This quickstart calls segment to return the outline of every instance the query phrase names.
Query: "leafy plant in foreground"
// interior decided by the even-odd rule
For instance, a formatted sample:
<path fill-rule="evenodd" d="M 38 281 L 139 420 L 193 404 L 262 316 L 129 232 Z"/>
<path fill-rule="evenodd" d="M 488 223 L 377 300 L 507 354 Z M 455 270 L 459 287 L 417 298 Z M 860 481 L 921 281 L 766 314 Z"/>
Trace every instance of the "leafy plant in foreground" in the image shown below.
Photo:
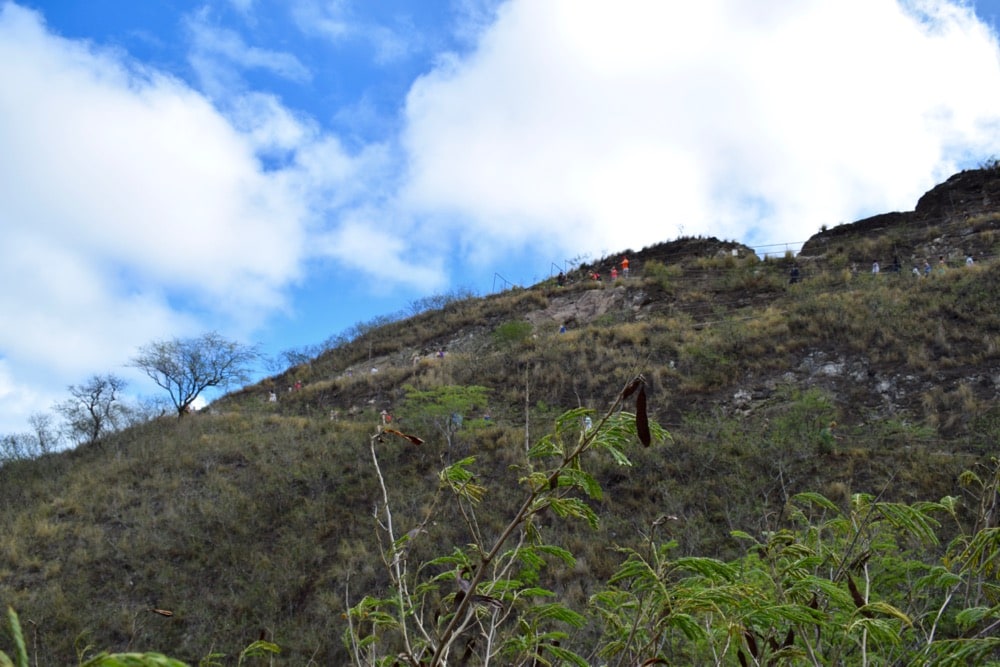
<path fill-rule="evenodd" d="M 405 440 L 418 447 L 422 441 L 415 436 L 381 428 L 370 438 L 371 457 L 381 491 L 381 502 L 376 512 L 379 533 L 384 537 L 382 556 L 391 586 L 384 596 L 365 596 L 348 609 L 345 642 L 356 665 L 442 665 L 473 659 L 481 665 L 496 661 L 505 665 L 567 663 L 587 666 L 587 660 L 562 643 L 570 637 L 565 628 L 583 627 L 587 616 L 559 601 L 554 592 L 540 585 L 540 572 L 551 560 L 571 567 L 576 561 L 571 552 L 544 539 L 538 521 L 544 515 L 582 520 L 595 528 L 599 519 L 588 501 L 602 498 L 601 484 L 586 470 L 586 456 L 591 450 L 607 454 L 620 465 L 631 465 L 625 448 L 636 439 L 647 445 L 670 436 L 647 418 L 644 379 L 639 375 L 620 392 L 610 409 L 589 429 L 581 427 L 591 410 L 575 409 L 558 416 L 554 430 L 529 448 L 519 479 L 524 498 L 505 525 L 492 538 L 476 513 L 487 492 L 474 471 L 475 457 L 459 460 L 440 471 L 438 491 L 421 525 L 402 535 L 394 524 L 392 497 L 379 461 L 379 447 Z M 467 545 L 422 563 L 409 563 L 410 543 L 425 532 L 441 503 L 455 503 L 468 537 Z M 620 411 L 625 401 L 635 395 L 635 414 Z"/>
<path fill-rule="evenodd" d="M 945 496 L 940 502 L 892 503 L 867 494 L 855 494 L 846 512 L 818 493 L 801 493 L 790 499 L 788 527 L 756 536 L 737 530 L 732 535 L 750 545 L 744 557 L 728 563 L 705 557 L 671 557 L 677 543 L 650 538 L 645 548 L 621 549 L 626 559 L 606 588 L 591 599 L 604 627 L 600 656 L 613 664 L 727 664 L 752 665 L 805 664 L 817 665 L 984 664 L 997 658 L 1000 642 L 994 635 L 1000 624 L 1000 598 L 993 565 L 1000 554 L 996 528 L 985 527 L 997 502 L 997 466 L 987 481 L 968 472 L 964 484 L 978 488 L 978 515 L 973 532 L 954 539 L 940 565 L 925 557 L 938 543 L 939 516 L 958 520 L 959 499 Z"/>

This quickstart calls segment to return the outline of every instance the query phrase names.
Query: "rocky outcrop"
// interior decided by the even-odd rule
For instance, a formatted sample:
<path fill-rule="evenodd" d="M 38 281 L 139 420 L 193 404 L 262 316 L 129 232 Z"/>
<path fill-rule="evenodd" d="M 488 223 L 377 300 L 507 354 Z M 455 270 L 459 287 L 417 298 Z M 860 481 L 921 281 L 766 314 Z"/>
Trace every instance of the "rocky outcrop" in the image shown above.
<path fill-rule="evenodd" d="M 913 211 L 885 213 L 825 230 L 813 236 L 803 244 L 799 256 L 804 260 L 827 257 L 837 254 L 845 254 L 853 261 L 873 261 L 872 252 L 880 254 L 885 264 L 891 256 L 898 256 L 906 263 L 914 259 L 945 257 L 949 261 L 961 261 L 967 253 L 979 257 L 991 248 L 994 230 L 1000 229 L 1000 216 L 995 213 L 1000 197 L 1000 167 L 960 172 L 924 194 Z"/>
<path fill-rule="evenodd" d="M 630 307 L 631 300 L 625 286 L 592 289 L 581 292 L 576 292 L 560 297 L 551 298 L 548 307 L 527 314 L 525 318 L 535 326 L 541 328 L 564 325 L 570 327 L 576 324 L 583 324 L 591 322 L 609 312 L 619 311 Z"/>

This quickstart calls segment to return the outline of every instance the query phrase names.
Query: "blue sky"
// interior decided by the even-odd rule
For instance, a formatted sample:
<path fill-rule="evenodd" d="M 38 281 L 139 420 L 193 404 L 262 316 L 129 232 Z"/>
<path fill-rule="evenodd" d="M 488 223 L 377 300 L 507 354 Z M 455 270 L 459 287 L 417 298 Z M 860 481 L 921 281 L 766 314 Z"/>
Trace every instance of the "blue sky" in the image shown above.
<path fill-rule="evenodd" d="M 260 346 L 269 355 L 322 342 L 358 323 L 401 310 L 422 297 L 460 290 L 486 294 L 502 278 L 531 285 L 570 259 L 602 256 L 687 235 L 712 235 L 757 246 L 801 242 L 821 228 L 880 212 L 911 209 L 921 194 L 956 171 L 1000 154 L 1000 54 L 996 34 L 1000 1 L 967 3 L 946 0 L 658 1 L 507 0 L 162 0 L 0 1 L 0 281 L 0 434 L 26 430 L 27 416 L 66 398 L 66 387 L 107 371 L 128 377 L 137 393 L 156 391 L 125 366 L 140 344 L 212 330 Z"/>

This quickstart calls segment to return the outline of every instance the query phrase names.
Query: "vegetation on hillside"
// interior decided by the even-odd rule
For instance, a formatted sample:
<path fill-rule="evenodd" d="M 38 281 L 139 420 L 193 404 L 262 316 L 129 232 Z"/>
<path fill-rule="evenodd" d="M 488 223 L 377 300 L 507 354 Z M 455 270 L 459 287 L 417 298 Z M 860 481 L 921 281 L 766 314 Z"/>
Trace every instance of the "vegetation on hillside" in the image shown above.
<path fill-rule="evenodd" d="M 999 624 L 996 442 L 1000 429 L 996 376 L 1000 378 L 1000 266 L 996 262 L 1000 215 L 976 209 L 975 215 L 836 236 L 824 255 L 759 259 L 732 244 L 691 238 L 632 253 L 632 278 L 598 283 L 581 277 L 617 261 L 617 256 L 584 267 L 562 288 L 553 281 L 489 296 L 442 299 L 440 307 L 360 330 L 258 384 L 230 394 L 190 419 L 154 418 L 97 437 L 69 452 L 7 457 L 0 469 L 0 601 L 19 612 L 22 643 L 38 665 L 83 662 L 78 646 L 95 646 L 116 656 L 157 649 L 189 664 L 421 664 L 422 659 L 474 664 L 792 664 L 978 664 L 998 659 L 994 633 Z M 905 270 L 874 276 L 866 269 L 874 254 L 899 253 Z M 641 374 L 646 406 L 619 410 L 622 390 Z M 949 260 L 927 278 L 910 275 L 909 264 L 941 254 Z M 638 414 L 646 414 L 655 443 L 637 447 Z M 243 652 L 258 639 L 281 649 L 260 659 Z M 940 239 L 961 239 L 964 252 Z M 802 280 L 788 280 L 797 262 Z"/>

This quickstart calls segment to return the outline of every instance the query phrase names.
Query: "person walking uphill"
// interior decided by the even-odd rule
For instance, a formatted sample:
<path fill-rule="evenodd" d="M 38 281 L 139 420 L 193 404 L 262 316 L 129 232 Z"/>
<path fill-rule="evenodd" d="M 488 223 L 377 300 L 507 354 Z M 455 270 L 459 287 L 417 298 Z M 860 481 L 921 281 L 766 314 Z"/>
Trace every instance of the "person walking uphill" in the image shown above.
<path fill-rule="evenodd" d="M 627 257 L 623 257 L 621 262 L 622 270 L 622 274 L 623 278 L 628 278 L 630 273 L 629 266 L 629 261 Z"/>

